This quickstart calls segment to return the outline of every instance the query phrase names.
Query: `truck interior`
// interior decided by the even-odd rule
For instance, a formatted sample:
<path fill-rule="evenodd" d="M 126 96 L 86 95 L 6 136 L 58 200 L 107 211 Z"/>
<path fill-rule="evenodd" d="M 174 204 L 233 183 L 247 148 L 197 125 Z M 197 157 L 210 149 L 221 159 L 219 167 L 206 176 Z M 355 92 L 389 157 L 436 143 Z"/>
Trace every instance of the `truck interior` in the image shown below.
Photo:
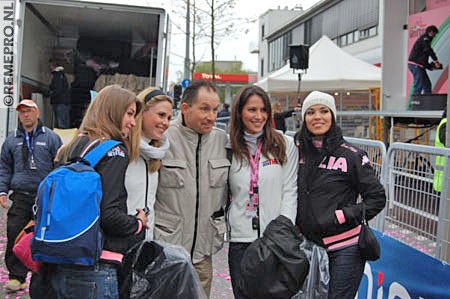
<path fill-rule="evenodd" d="M 158 49 L 162 49 L 160 43 L 160 19 L 165 10 L 154 8 L 138 8 L 134 6 L 99 4 L 90 2 L 80 5 L 79 1 L 65 1 L 61 6 L 61 1 L 42 3 L 30 1 L 26 3 L 23 27 L 22 63 L 21 68 L 22 92 L 24 97 L 33 92 L 40 92 L 44 95 L 51 79 L 50 62 L 63 67 L 70 87 L 72 126 L 77 127 L 81 121 L 83 113 L 91 100 L 90 90 L 99 91 L 102 87 L 112 84 L 118 84 L 130 89 L 137 93 L 146 87 L 155 84 L 158 74 L 157 69 Z"/>

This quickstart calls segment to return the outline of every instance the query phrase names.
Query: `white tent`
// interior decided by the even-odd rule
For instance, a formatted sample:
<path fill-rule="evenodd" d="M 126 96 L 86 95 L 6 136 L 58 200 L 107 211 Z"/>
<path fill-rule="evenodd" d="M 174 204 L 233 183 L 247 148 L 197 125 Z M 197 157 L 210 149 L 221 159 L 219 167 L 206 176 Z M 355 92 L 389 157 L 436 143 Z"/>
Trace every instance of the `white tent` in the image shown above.
<path fill-rule="evenodd" d="M 374 87 L 379 87 L 381 83 L 381 69 L 354 57 L 344 51 L 332 42 L 328 37 L 324 35 L 309 49 L 309 67 L 306 72 L 301 78 L 301 91 L 320 90 L 353 90 L 366 89 Z M 298 76 L 288 64 L 256 83 L 268 92 L 296 92 L 298 87 Z"/>

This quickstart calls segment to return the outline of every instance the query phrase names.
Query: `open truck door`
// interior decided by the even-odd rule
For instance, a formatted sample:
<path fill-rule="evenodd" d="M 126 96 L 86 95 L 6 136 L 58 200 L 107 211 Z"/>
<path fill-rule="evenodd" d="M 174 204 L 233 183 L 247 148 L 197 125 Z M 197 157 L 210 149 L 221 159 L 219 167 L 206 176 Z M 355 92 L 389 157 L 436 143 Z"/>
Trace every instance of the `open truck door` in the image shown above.
<path fill-rule="evenodd" d="M 21 23 L 20 18 L 21 2 L 13 0 L 0 1 L 0 21 L 1 27 L 0 32 L 1 50 L 2 56 L 1 61 L 0 98 L 1 96 L 0 109 L 0 145 L 2 145 L 7 135 L 13 131 L 17 125 L 17 117 L 15 109 L 19 101 L 19 96 L 20 84 L 17 73 L 18 65 L 19 36 L 20 32 L 19 27 Z"/>
<path fill-rule="evenodd" d="M 53 113 L 47 93 L 51 79 L 50 61 L 62 66 L 67 77 L 69 85 L 71 112 L 71 124 L 74 128 L 78 127 L 85 111 L 91 100 L 91 90 L 98 91 L 105 86 L 112 84 L 118 84 L 137 93 L 149 86 L 163 88 L 167 86 L 169 35 L 168 17 L 164 8 L 123 4 L 75 0 L 12 0 L 20 17 L 17 28 L 17 49 L 15 53 L 15 74 L 17 90 L 25 98 L 30 98 L 36 101 L 41 111 L 41 119 L 48 127 L 53 127 Z"/>

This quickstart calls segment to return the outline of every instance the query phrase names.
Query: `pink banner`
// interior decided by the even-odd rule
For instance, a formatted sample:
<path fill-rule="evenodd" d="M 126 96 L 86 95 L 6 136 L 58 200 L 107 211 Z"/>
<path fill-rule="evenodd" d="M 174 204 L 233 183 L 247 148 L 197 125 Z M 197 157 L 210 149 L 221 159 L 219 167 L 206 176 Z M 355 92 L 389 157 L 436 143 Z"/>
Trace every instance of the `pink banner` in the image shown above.
<path fill-rule="evenodd" d="M 441 8 L 420 13 L 409 16 L 408 21 L 408 57 L 412 47 L 419 36 L 425 33 L 426 26 L 435 25 L 440 30 L 433 40 L 432 46 L 439 60 L 443 66 L 442 70 L 432 70 L 427 71 L 432 83 L 432 93 L 447 93 L 448 70 L 449 62 L 449 56 L 448 54 L 450 42 L 450 5 Z M 407 95 L 410 95 L 413 77 L 407 69 Z M 442 2 L 450 2 L 450 0 L 445 1 L 434 1 L 434 4 L 439 4 Z"/>
<path fill-rule="evenodd" d="M 443 7 L 448 6 L 450 6 L 450 0 L 427 0 L 426 3 L 426 7 L 427 11 Z"/>

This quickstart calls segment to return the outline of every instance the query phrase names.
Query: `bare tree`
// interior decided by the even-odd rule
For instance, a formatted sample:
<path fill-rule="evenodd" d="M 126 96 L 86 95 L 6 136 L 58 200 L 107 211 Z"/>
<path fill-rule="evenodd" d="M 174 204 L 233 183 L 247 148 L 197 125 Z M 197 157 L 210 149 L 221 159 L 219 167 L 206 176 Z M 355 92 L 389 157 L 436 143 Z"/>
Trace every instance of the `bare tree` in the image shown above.
<path fill-rule="evenodd" d="M 205 11 L 198 7 L 197 0 L 190 0 L 190 21 L 191 25 L 190 36 L 190 41 L 192 48 L 192 57 L 190 65 L 190 74 L 192 79 L 197 63 L 197 45 L 198 45 L 206 41 L 207 37 L 205 31 L 205 27 L 209 27 L 207 26 L 210 25 L 205 23 Z M 175 0 L 174 5 L 178 9 L 171 11 L 176 15 L 178 19 L 186 21 L 187 0 L 183 0 L 182 4 L 180 7 L 178 0 Z M 186 35 L 186 30 L 182 28 L 180 24 L 173 23 L 177 28 L 181 32 Z"/>
<path fill-rule="evenodd" d="M 215 75 L 216 48 L 220 43 L 222 39 L 230 35 L 234 30 L 234 23 L 237 19 L 233 17 L 234 8 L 236 4 L 236 0 L 204 0 L 206 4 L 207 8 L 205 12 L 209 19 L 210 28 L 207 34 L 210 40 L 211 58 L 211 68 L 212 78 L 214 85 L 216 80 Z"/>

